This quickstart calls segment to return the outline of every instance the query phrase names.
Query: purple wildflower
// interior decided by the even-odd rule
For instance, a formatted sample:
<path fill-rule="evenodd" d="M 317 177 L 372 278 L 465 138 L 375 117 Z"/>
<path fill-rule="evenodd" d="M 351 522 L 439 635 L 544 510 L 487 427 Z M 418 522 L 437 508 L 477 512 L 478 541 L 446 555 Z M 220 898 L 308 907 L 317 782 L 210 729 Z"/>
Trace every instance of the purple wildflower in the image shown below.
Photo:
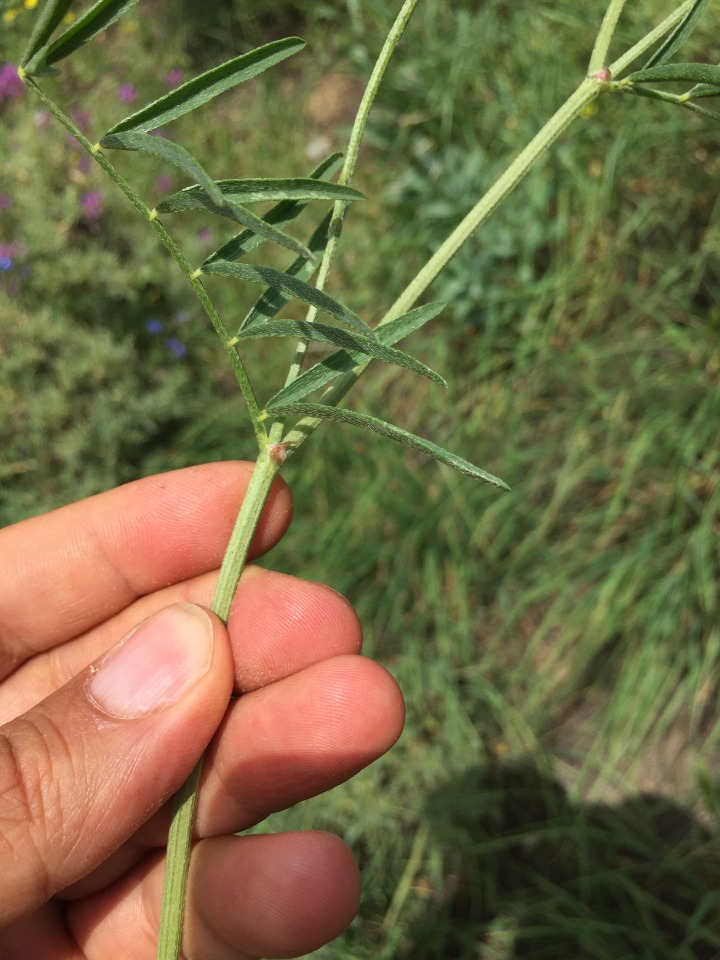
<path fill-rule="evenodd" d="M 83 195 L 81 203 L 85 220 L 89 222 L 95 222 L 99 220 L 103 213 L 104 199 L 104 194 L 100 191 L 92 191 Z"/>
<path fill-rule="evenodd" d="M 12 205 L 12 198 L 6 195 L 0 194 L 0 210 L 9 209 Z"/>
<path fill-rule="evenodd" d="M 179 338 L 171 336 L 166 339 L 165 344 L 169 351 L 179 358 L 185 357 L 187 349 L 184 343 Z"/>
<path fill-rule="evenodd" d="M 71 116 L 78 128 L 82 131 L 86 131 L 90 128 L 91 119 L 89 114 L 87 111 L 80 109 L 75 109 L 71 111 Z"/>
<path fill-rule="evenodd" d="M 0 68 L 0 101 L 17 98 L 23 93 L 23 84 L 17 73 L 17 69 L 12 63 L 4 63 Z"/>
<path fill-rule="evenodd" d="M 155 184 L 155 188 L 158 193 L 165 193 L 171 189 L 173 184 L 173 178 L 168 174 L 160 174 L 156 179 Z"/>
<path fill-rule="evenodd" d="M 12 269 L 13 263 L 12 257 L 6 254 L 0 253 L 0 271 L 6 272 Z"/>
<path fill-rule="evenodd" d="M 213 243 L 213 233 L 211 229 L 207 227 L 200 229 L 197 234 L 198 241 L 203 245 L 208 245 Z"/>
<path fill-rule="evenodd" d="M 161 319 L 155 317 L 151 317 L 146 321 L 145 326 L 148 332 L 155 335 L 160 333 L 163 329 L 163 323 Z"/>
<path fill-rule="evenodd" d="M 121 84 L 118 89 L 118 97 L 120 101 L 125 104 L 132 103 L 137 97 L 138 93 L 135 87 L 129 84 Z"/>
<path fill-rule="evenodd" d="M 182 69 L 178 67 L 174 67 L 168 71 L 164 79 L 166 85 L 171 88 L 175 88 L 182 82 L 184 74 Z"/>

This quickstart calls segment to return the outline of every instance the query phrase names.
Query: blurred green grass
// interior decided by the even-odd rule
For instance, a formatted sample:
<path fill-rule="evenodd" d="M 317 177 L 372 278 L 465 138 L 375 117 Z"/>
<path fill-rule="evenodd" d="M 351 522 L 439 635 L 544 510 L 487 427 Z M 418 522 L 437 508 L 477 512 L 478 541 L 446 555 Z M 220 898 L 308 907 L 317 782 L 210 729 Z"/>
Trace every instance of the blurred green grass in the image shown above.
<path fill-rule="evenodd" d="M 351 406 L 397 420 L 507 479 L 514 493 L 501 496 L 403 449 L 346 428 L 324 429 L 287 464 L 297 512 L 290 535 L 267 559 L 271 566 L 330 583 L 351 598 L 364 622 L 367 651 L 389 665 L 409 701 L 406 733 L 389 756 L 332 794 L 270 819 L 260 830 L 323 825 L 347 838 L 364 866 L 364 909 L 347 934 L 317 954 L 325 958 L 638 958 L 720 958 L 719 737 L 716 705 L 719 660 L 720 254 L 717 132 L 701 120 L 660 105 L 605 99 L 526 180 L 429 294 L 452 304 L 414 343 L 416 353 L 452 380 L 449 394 L 374 367 Z M 0 510 L 5 523 L 137 475 L 200 460 L 250 454 L 236 398 L 212 338 L 164 261 L 93 171 L 83 171 L 69 145 L 20 101 L 4 103 L 0 143 L 10 208 L 0 213 L 26 274 L 6 274 L 0 330 L 0 434 L 5 452 L 0 479 Z M 436 244 L 582 76 L 600 2 L 429 2 L 420 8 L 381 94 L 356 183 L 370 198 L 348 221 L 334 291 L 372 320 Z M 150 15 L 77 60 L 63 92 L 87 107 L 98 129 L 121 116 L 117 85 L 128 82 L 154 97 L 164 70 L 205 66 L 203 59 L 248 28 L 252 42 L 304 29 L 310 52 L 236 100 L 219 100 L 207 129 L 184 127 L 217 176 L 288 175 L 312 168 L 311 152 L 342 146 L 343 97 L 353 99 L 337 77 L 365 77 L 392 11 L 376 1 L 302 8 L 277 3 L 250 23 L 223 6 L 198 39 L 158 34 Z M 691 41 L 687 59 L 720 60 L 718 12 L 713 10 Z M 631 5 L 619 36 L 630 43 L 659 16 L 650 1 Z M 104 190 L 103 242 L 80 211 L 88 190 Z M 155 317 L 188 348 L 179 359 L 144 324 Z M 178 226 L 193 257 L 210 241 L 194 220 Z M 261 377 L 279 377 L 280 362 L 257 351 Z M 212 287 L 225 310 L 235 309 L 236 289 Z M 149 160 L 143 168 L 149 196 L 158 170 Z M 283 130 L 283 142 L 268 143 L 267 129 Z M 322 122 L 334 102 L 335 125 Z"/>

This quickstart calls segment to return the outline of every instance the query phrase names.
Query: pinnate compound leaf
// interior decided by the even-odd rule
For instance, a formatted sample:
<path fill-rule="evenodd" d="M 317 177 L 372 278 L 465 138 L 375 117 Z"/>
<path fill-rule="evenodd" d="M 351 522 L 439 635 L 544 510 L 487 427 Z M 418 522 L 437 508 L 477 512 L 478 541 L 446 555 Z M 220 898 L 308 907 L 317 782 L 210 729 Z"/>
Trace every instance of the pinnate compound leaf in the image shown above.
<path fill-rule="evenodd" d="M 319 389 L 341 374 L 348 373 L 359 364 L 365 362 L 366 358 L 358 350 L 342 349 L 307 370 L 291 383 L 281 389 L 270 401 L 270 405 L 296 402 Z M 392 321 L 375 329 L 377 340 L 387 347 L 398 342 L 438 315 L 446 307 L 444 303 L 434 302 L 415 309 Z"/>
<path fill-rule="evenodd" d="M 132 130 L 140 132 L 148 132 L 166 124 L 190 112 L 220 94 L 245 81 L 254 77 L 302 49 L 305 45 L 302 39 L 291 37 L 272 42 L 214 68 L 186 82 L 169 93 L 122 120 L 108 131 L 106 135 Z"/>
<path fill-rule="evenodd" d="M 136 0 L 99 0 L 84 14 L 80 17 L 57 39 L 37 54 L 37 60 L 44 65 L 51 65 L 67 57 L 84 44 L 113 23 L 138 1 Z"/>
<path fill-rule="evenodd" d="M 283 405 L 267 405 L 266 412 L 268 417 L 284 418 L 288 416 L 296 416 L 323 419 L 351 424 L 379 434 L 420 451 L 462 473 L 506 490 L 510 489 L 505 482 L 434 443 L 387 422 L 365 414 L 322 404 L 299 403 Z"/>
<path fill-rule="evenodd" d="M 683 19 L 668 36 L 652 55 L 645 65 L 645 69 L 661 65 L 667 62 L 687 39 L 703 15 L 710 0 L 696 0 Z"/>
<path fill-rule="evenodd" d="M 213 179 L 206 172 L 199 162 L 183 147 L 164 138 L 134 131 L 106 135 L 101 139 L 100 146 L 105 149 L 118 149 L 143 152 L 160 157 L 168 161 L 198 182 L 199 187 L 204 189 L 211 200 L 218 206 L 222 206 L 224 202 L 223 195 Z"/>
<path fill-rule="evenodd" d="M 72 5 L 73 0 L 46 0 L 37 18 L 31 35 L 21 60 L 21 65 L 28 74 L 35 72 L 30 64 L 39 52 L 45 47 L 54 31 L 60 24 Z"/>
<path fill-rule="evenodd" d="M 237 342 L 268 337 L 294 337 L 299 339 L 327 343 L 360 353 L 365 356 L 384 361 L 411 370 L 443 386 L 447 386 L 446 381 L 437 373 L 410 355 L 381 344 L 376 339 L 323 324 L 313 322 L 290 320 L 272 320 L 266 323 L 244 330 L 236 338 Z"/>
<path fill-rule="evenodd" d="M 215 261 L 202 267 L 202 273 L 229 276 L 281 290 L 331 316 L 344 325 L 367 336 L 374 337 L 373 331 L 358 315 L 323 292 L 316 289 L 309 284 L 287 274 L 268 267 L 260 266 L 256 267 L 240 263 L 223 261 Z"/>
<path fill-rule="evenodd" d="M 681 63 L 679 64 L 665 64 L 644 69 L 629 74 L 623 79 L 635 83 L 671 81 L 682 81 L 706 84 L 716 86 L 720 84 L 720 65 L 701 63 Z"/>
<path fill-rule="evenodd" d="M 293 201 L 328 200 L 356 201 L 365 199 L 363 194 L 352 188 L 325 181 L 310 178 L 221 180 L 216 182 L 217 186 L 225 200 L 243 204 L 281 200 Z M 200 185 L 193 185 L 165 198 L 157 206 L 158 212 L 180 212 L 186 210 L 208 208 L 207 197 Z"/>
<path fill-rule="evenodd" d="M 244 230 L 226 243 L 206 259 L 202 266 L 217 260 L 233 261 L 241 258 L 264 241 L 265 238 L 249 230 Z M 307 201 L 292 201 L 284 200 L 272 207 L 262 218 L 268 224 L 281 227 L 297 218 L 307 205 Z M 331 176 L 339 169 L 342 159 L 342 154 L 335 153 L 322 162 L 310 175 L 313 180 Z"/>

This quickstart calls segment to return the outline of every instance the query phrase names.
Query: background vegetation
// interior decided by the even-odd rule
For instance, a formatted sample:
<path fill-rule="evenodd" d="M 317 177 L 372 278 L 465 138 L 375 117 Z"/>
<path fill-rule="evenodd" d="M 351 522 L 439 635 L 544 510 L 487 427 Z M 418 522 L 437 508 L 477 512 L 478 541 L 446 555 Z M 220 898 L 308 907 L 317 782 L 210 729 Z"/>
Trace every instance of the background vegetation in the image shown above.
<path fill-rule="evenodd" d="M 333 794 L 271 819 L 262 829 L 325 825 L 347 838 L 365 868 L 363 913 L 345 937 L 319 952 L 323 958 L 606 959 L 690 960 L 720 957 L 720 727 L 716 711 L 720 641 L 717 583 L 720 566 L 720 226 L 718 133 L 704 121 L 660 104 L 604 98 L 597 113 L 578 123 L 430 291 L 451 305 L 419 338 L 418 354 L 451 380 L 450 396 L 389 370 L 371 371 L 351 405 L 395 420 L 478 462 L 513 485 L 512 495 L 501 495 L 382 440 L 341 427 L 322 431 L 288 466 L 297 509 L 292 531 L 268 563 L 334 585 L 355 603 L 365 624 L 368 652 L 387 663 L 405 690 L 410 711 L 405 735 L 390 756 Z M 0 516 L 4 524 L 143 474 L 198 461 L 251 454 L 232 380 L 198 310 L 125 203 L 6 74 L 0 77 Z M 383 88 L 356 184 L 370 199 L 348 221 L 334 292 L 371 320 L 583 75 L 601 0 L 423 0 Z M 300 32 L 310 50 L 214 106 L 213 121 L 184 135 L 216 176 L 296 175 L 342 144 L 349 119 L 393 11 L 379 0 L 195 4 L 156 0 L 73 60 L 61 79 L 63 100 L 95 134 L 187 73 L 264 40 Z M 28 27 L 29 1 L 4 4 L 0 60 L 12 61 Z M 720 14 L 713 4 L 684 58 L 720 62 Z M 177 219 L 185 250 L 194 261 L 221 239 L 214 224 Z M 630 2 L 620 35 L 631 43 L 661 15 L 656 0 Z M 135 157 L 152 198 L 183 182 L 148 158 Z M 273 357 L 258 357 L 265 376 L 275 375 Z M 212 289 L 227 311 L 228 287 Z"/>

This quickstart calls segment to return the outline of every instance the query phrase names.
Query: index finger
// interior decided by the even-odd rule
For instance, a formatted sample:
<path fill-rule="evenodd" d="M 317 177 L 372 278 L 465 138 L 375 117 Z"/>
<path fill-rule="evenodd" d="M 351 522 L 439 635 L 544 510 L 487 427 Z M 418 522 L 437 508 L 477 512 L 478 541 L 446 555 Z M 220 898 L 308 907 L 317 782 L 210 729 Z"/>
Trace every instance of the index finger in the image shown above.
<path fill-rule="evenodd" d="M 4 570 L 0 582 L 0 679 L 31 656 L 74 637 L 114 615 L 141 596 L 219 567 L 252 472 L 252 463 L 235 462 L 200 465 L 145 478 L 38 517 L 25 520 L 0 531 L 0 563 Z M 292 510 L 289 492 L 284 482 L 275 480 L 251 548 L 251 557 L 267 551 L 282 535 L 290 522 Z"/>

